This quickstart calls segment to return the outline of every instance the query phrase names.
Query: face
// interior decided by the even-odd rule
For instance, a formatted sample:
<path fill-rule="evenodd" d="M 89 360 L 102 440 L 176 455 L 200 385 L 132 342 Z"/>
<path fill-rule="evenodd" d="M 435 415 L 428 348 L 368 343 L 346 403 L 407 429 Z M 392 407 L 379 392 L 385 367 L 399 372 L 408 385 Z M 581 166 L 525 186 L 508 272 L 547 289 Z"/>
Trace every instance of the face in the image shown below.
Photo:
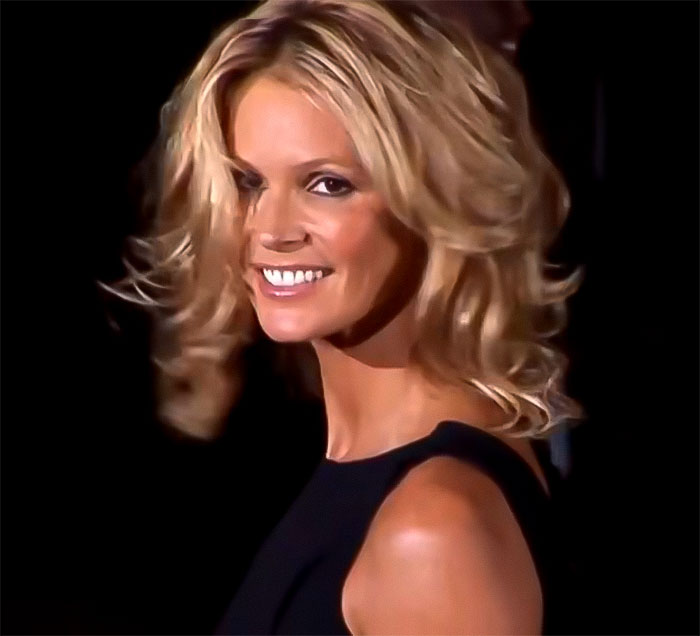
<path fill-rule="evenodd" d="M 239 88 L 230 111 L 228 146 L 240 170 L 235 174 L 246 216 L 244 232 L 245 280 L 262 329 L 274 341 L 296 342 L 328 339 L 339 344 L 363 341 L 396 316 L 405 306 L 417 288 L 423 264 L 422 242 L 395 220 L 355 156 L 349 136 L 337 118 L 326 109 L 315 105 L 300 91 L 271 78 L 260 75 Z"/>

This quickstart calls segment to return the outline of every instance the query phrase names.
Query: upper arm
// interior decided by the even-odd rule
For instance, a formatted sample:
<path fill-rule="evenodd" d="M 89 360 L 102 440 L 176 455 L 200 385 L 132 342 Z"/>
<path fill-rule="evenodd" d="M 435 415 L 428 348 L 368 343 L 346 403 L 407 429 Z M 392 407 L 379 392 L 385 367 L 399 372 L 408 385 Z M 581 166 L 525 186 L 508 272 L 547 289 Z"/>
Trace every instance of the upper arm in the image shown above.
<path fill-rule="evenodd" d="M 414 469 L 386 499 L 373 521 L 362 549 L 347 579 L 344 612 L 352 633 L 373 634 L 536 634 L 542 629 L 542 597 L 536 570 L 524 537 L 500 490 L 487 476 L 452 458 L 435 458 Z"/>

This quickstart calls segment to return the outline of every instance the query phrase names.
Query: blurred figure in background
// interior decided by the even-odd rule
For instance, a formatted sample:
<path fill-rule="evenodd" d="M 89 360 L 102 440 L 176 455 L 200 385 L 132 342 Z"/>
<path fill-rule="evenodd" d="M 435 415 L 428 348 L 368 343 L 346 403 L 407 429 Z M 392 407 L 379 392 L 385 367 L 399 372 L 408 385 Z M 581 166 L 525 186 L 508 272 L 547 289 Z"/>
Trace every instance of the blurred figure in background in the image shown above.
<path fill-rule="evenodd" d="M 438 14 L 444 18 L 449 19 L 466 29 L 471 29 L 475 35 L 498 51 L 511 62 L 515 62 L 517 52 L 522 36 L 530 24 L 532 19 L 525 3 L 520 0 L 505 0 L 501 1 L 485 0 L 431 0 L 423 3 L 426 8 Z"/>

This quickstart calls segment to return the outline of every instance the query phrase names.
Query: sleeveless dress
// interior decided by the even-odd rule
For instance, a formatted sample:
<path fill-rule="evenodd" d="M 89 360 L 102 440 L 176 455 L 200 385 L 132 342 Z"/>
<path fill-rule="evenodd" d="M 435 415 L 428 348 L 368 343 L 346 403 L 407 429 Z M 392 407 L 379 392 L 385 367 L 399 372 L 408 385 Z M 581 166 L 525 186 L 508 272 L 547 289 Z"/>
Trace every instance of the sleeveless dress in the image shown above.
<path fill-rule="evenodd" d="M 557 521 L 552 502 L 532 470 L 520 455 L 495 436 L 461 422 L 445 420 L 439 423 L 429 435 L 375 456 L 352 461 L 336 461 L 324 457 L 294 503 L 262 546 L 217 629 L 216 634 L 351 634 L 341 613 L 341 597 L 344 581 L 361 547 L 370 524 L 381 503 L 410 468 L 434 456 L 448 455 L 470 463 L 491 477 L 502 490 L 530 548 L 542 588 L 544 608 L 543 633 L 566 633 L 567 572 Z M 534 447 L 555 500 L 557 491 L 557 473 L 540 441 L 532 441 Z"/>

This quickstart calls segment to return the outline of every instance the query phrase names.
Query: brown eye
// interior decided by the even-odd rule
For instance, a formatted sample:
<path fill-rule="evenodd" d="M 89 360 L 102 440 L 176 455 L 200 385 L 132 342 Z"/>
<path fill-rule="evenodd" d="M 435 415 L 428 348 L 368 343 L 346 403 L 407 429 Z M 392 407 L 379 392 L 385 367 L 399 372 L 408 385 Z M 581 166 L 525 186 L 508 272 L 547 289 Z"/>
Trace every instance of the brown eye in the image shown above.
<path fill-rule="evenodd" d="M 355 190 L 354 186 L 346 180 L 335 176 L 326 176 L 315 181 L 308 191 L 310 191 L 323 196 L 330 196 L 337 197 L 346 195 Z"/>
<path fill-rule="evenodd" d="M 234 179 L 238 189 L 244 192 L 251 192 L 259 190 L 261 187 L 263 182 L 259 175 L 251 172 L 235 171 L 234 174 Z"/>

